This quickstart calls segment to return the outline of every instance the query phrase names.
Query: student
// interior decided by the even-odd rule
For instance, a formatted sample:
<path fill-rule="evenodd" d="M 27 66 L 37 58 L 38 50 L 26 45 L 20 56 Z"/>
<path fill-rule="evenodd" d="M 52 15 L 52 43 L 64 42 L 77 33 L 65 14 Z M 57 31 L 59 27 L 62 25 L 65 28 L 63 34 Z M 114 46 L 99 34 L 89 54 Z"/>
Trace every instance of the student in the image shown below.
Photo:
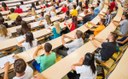
<path fill-rule="evenodd" d="M 69 79 L 96 79 L 96 72 L 97 74 L 96 69 L 94 58 L 94 55 L 90 53 L 86 53 L 84 57 L 85 58 L 81 58 L 78 63 L 74 64 L 73 64 L 71 68 L 73 68 L 71 69 L 76 71 L 76 73 L 71 73 L 73 72 L 68 73 L 68 75 Z M 79 74 L 81 75 L 78 75 Z"/>
<path fill-rule="evenodd" d="M 66 4 L 63 4 L 61 11 L 62 13 L 66 13 L 68 10 L 68 6 L 67 8 Z"/>
<path fill-rule="evenodd" d="M 111 4 L 110 2 L 110 10 L 113 11 L 113 10 L 116 6 L 116 4 L 115 0 L 112 0 Z"/>
<path fill-rule="evenodd" d="M 12 26 L 16 26 L 21 25 L 22 20 L 22 16 L 21 18 L 20 14 L 12 24 Z"/>
<path fill-rule="evenodd" d="M 73 5 L 73 9 L 70 13 L 71 16 L 74 17 L 72 16 L 77 16 L 78 15 L 78 11 L 76 9 L 76 5 Z"/>
<path fill-rule="evenodd" d="M 118 34 L 122 36 L 124 36 L 128 34 L 128 14 L 124 13 L 122 16 L 122 21 L 121 22 L 115 21 L 112 22 L 117 26 L 120 26 L 120 29 Z M 116 23 L 115 24 L 115 22 L 116 22 Z"/>
<path fill-rule="evenodd" d="M 6 3 L 2 2 L 2 7 L 0 9 L 1 11 L 5 11 L 9 10 L 8 5 L 7 7 Z"/>
<path fill-rule="evenodd" d="M 2 17 L 0 17 L 0 24 L 2 24 L 7 28 L 11 27 L 8 25 L 9 24 L 4 22 L 4 18 Z"/>
<path fill-rule="evenodd" d="M 72 31 L 76 29 L 77 27 L 77 18 L 78 17 L 74 16 L 72 18 L 72 23 L 69 24 L 65 23 L 69 30 Z"/>
<path fill-rule="evenodd" d="M 18 13 L 14 13 L 14 8 L 11 8 L 10 11 L 11 13 L 7 16 L 8 18 L 9 19 L 13 21 L 16 20 L 17 16 L 18 18 Z"/>
<path fill-rule="evenodd" d="M 91 24 L 96 28 L 92 28 L 87 31 L 86 32 L 87 35 L 89 32 L 89 36 L 90 34 L 94 34 L 94 36 L 95 36 L 101 32 L 101 31 L 105 29 L 105 24 L 104 26 L 105 20 L 106 19 L 101 19 L 101 21 L 97 24 L 99 25 L 97 25 L 93 23 L 89 22 L 89 24 Z M 88 26 L 85 27 L 90 28 Z"/>
<path fill-rule="evenodd" d="M 52 10 L 50 12 L 50 16 L 53 17 L 57 15 L 55 7 L 52 7 Z"/>
<path fill-rule="evenodd" d="M 61 31 L 60 23 L 58 22 L 54 22 L 54 28 L 52 28 L 52 32 L 53 36 L 50 37 L 50 39 L 54 39 L 60 36 L 61 34 L 60 35 Z"/>
<path fill-rule="evenodd" d="M 35 4 L 33 3 L 31 3 L 31 11 L 32 9 L 36 10 L 37 9 Z"/>
<path fill-rule="evenodd" d="M 116 50 L 117 46 L 116 44 L 117 34 L 112 32 L 111 32 L 108 37 L 107 40 L 107 42 L 103 42 L 103 40 L 101 39 L 96 38 L 92 37 L 91 41 L 93 45 L 97 48 L 99 49 L 93 53 L 95 53 L 95 58 L 99 60 L 99 61 L 103 61 L 104 62 L 108 60 L 110 59 L 108 58 L 111 58 L 113 54 L 118 50 Z M 101 48 L 99 48 L 99 47 L 95 41 L 94 40 L 98 41 L 98 42 L 102 43 Z"/>
<path fill-rule="evenodd" d="M 112 18 L 114 18 L 115 17 L 117 13 L 118 7 L 115 7 L 111 13 Z"/>
<path fill-rule="evenodd" d="M 45 19 L 44 16 L 44 12 L 41 12 L 40 17 L 36 19 L 38 20 L 36 21 L 40 21 Z"/>
<path fill-rule="evenodd" d="M 68 10 L 65 15 L 65 20 L 71 19 L 70 18 L 70 12 Z"/>
<path fill-rule="evenodd" d="M 44 47 L 40 45 L 41 46 L 38 46 L 33 56 L 33 57 L 35 60 L 35 62 L 33 62 L 33 66 L 38 72 L 42 72 L 54 64 L 55 64 L 56 58 L 56 53 L 51 51 L 52 49 L 52 45 L 49 43 L 45 43 Z M 39 56 L 38 57 L 38 52 L 43 49 L 44 49 L 44 54 Z"/>
<path fill-rule="evenodd" d="M 22 41 L 18 43 L 18 46 L 26 48 L 24 49 L 27 50 L 33 47 L 37 46 L 37 40 L 35 39 L 34 38 L 33 34 L 31 32 L 27 32 L 25 35 L 25 40 Z"/>
<path fill-rule="evenodd" d="M 22 21 L 21 24 L 21 30 L 23 34 L 25 34 L 29 31 L 31 31 L 31 26 L 26 23 L 28 22 Z"/>
<path fill-rule="evenodd" d="M 80 47 L 84 44 L 83 37 L 82 39 L 83 33 L 79 30 L 77 30 L 75 36 L 76 37 L 71 37 L 66 35 L 62 35 L 62 40 L 61 40 L 64 47 L 69 48 L 69 50 L 67 51 L 61 51 L 60 49 L 59 53 L 60 55 L 65 56 L 72 53 L 74 51 Z M 66 41 L 64 39 L 67 38 L 72 40 L 72 42 L 66 44 Z"/>
<path fill-rule="evenodd" d="M 98 2 L 94 10 L 94 15 L 97 16 L 100 11 L 99 3 Z"/>
<path fill-rule="evenodd" d="M 18 13 L 23 13 L 23 10 L 19 7 L 21 6 L 17 5 L 15 11 L 13 12 Z"/>
<path fill-rule="evenodd" d="M 14 70 L 16 74 L 15 78 L 14 76 L 13 79 L 30 79 L 33 75 L 33 71 L 31 67 L 27 65 L 25 61 L 23 59 L 19 58 L 20 59 L 16 59 L 14 63 Z M 5 65 L 4 70 L 4 79 L 9 79 L 8 74 L 10 67 L 10 65 L 8 61 Z"/>
<path fill-rule="evenodd" d="M 105 17 L 106 21 L 105 19 L 105 24 L 107 27 L 109 23 L 110 24 L 112 18 L 111 11 L 112 10 L 108 10 L 106 16 Z"/>
<path fill-rule="evenodd" d="M 11 34 L 9 34 L 7 29 L 5 25 L 1 24 L 0 25 L 0 41 L 3 41 L 10 38 L 11 36 Z"/>

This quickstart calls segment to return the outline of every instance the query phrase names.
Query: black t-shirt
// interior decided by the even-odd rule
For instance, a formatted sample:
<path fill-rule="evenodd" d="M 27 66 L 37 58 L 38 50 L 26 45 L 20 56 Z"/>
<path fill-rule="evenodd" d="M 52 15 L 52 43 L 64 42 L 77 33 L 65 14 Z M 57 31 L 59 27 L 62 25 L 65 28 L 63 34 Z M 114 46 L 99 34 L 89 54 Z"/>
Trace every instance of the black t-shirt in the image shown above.
<path fill-rule="evenodd" d="M 110 57 L 111 59 L 112 55 L 116 52 L 116 43 L 112 42 L 104 42 L 102 45 L 101 52 L 100 50 L 102 60 L 105 61 L 107 61 Z"/>
<path fill-rule="evenodd" d="M 91 20 L 91 14 L 84 16 L 83 19 L 83 24 L 84 24 L 89 21 Z"/>

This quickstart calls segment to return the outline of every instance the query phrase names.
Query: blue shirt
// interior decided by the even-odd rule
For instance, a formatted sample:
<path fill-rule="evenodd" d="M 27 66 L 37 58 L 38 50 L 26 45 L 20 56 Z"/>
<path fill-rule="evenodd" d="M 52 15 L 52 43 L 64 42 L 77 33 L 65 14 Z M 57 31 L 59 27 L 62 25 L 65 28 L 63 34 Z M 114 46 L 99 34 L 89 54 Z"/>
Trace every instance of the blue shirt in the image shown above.
<path fill-rule="evenodd" d="M 97 6 L 94 10 L 94 14 L 97 15 L 98 15 L 99 11 L 100 13 L 100 8 L 98 7 Z"/>
<path fill-rule="evenodd" d="M 60 36 L 61 36 L 58 32 L 57 34 L 56 28 L 53 28 L 52 31 L 54 38 L 54 39 Z"/>

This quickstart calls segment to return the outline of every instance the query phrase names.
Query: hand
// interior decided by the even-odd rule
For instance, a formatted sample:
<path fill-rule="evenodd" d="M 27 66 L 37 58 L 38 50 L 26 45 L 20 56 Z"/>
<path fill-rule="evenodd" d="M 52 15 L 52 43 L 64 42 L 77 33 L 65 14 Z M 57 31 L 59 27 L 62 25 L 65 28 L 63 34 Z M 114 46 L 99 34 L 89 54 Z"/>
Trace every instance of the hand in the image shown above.
<path fill-rule="evenodd" d="M 71 67 L 72 70 L 75 70 L 75 66 L 73 64 Z"/>
<path fill-rule="evenodd" d="M 10 67 L 10 63 L 8 62 L 6 62 L 4 66 L 4 71 L 7 72 L 8 72 L 8 71 Z"/>

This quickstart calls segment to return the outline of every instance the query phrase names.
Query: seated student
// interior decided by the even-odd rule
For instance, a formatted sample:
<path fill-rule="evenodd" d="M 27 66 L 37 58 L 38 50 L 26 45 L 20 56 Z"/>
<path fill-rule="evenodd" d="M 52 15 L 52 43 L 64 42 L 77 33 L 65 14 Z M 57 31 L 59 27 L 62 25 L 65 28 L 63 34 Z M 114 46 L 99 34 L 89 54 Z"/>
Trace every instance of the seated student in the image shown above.
<path fill-rule="evenodd" d="M 9 24 L 4 22 L 4 18 L 2 17 L 0 17 L 0 24 L 2 24 L 7 28 L 11 27 L 8 25 Z"/>
<path fill-rule="evenodd" d="M 90 1 L 86 0 L 84 4 L 86 5 L 84 6 L 86 10 L 87 9 L 89 8 L 89 2 Z"/>
<path fill-rule="evenodd" d="M 113 19 L 115 17 L 117 13 L 118 7 L 115 7 L 111 13 Z"/>
<path fill-rule="evenodd" d="M 21 30 L 23 34 L 25 34 L 29 31 L 31 31 L 31 27 L 28 23 L 27 25 L 27 22 L 23 21 L 21 23 Z"/>
<path fill-rule="evenodd" d="M 22 41 L 18 43 L 18 46 L 26 48 L 24 49 L 27 50 L 33 47 L 37 46 L 37 40 L 35 39 L 34 38 L 33 34 L 31 32 L 27 32 L 25 35 L 25 39 Z"/>
<path fill-rule="evenodd" d="M 96 38 L 92 37 L 91 41 L 92 43 L 97 49 L 98 47 L 97 51 L 94 52 L 95 54 L 96 59 L 100 60 L 98 61 L 103 61 L 104 62 L 108 60 L 110 59 L 108 58 L 111 58 L 113 54 L 118 50 L 116 50 L 117 48 L 116 42 L 117 36 L 117 34 L 112 32 L 111 32 L 108 37 L 107 40 L 107 42 L 103 42 L 103 40 L 101 39 Z M 98 41 L 98 42 L 102 43 L 101 48 L 98 48 L 99 47 L 95 41 L 94 40 Z"/>
<path fill-rule="evenodd" d="M 34 8 L 32 9 L 36 10 L 37 9 L 35 3 L 31 3 L 31 8 L 30 9 Z"/>
<path fill-rule="evenodd" d="M 105 20 L 106 19 L 101 19 L 101 20 L 98 24 L 98 25 L 95 24 L 90 22 L 90 24 L 91 24 L 95 27 L 97 28 L 94 28 L 90 29 L 85 33 L 94 34 L 94 36 L 95 36 L 101 32 L 101 31 L 105 29 L 105 24 L 104 26 Z M 89 28 L 87 25 L 85 26 L 88 28 Z"/>
<path fill-rule="evenodd" d="M 62 43 L 64 47 L 69 48 L 69 50 L 67 51 L 63 50 L 65 51 L 61 50 L 60 49 L 58 53 L 63 56 L 65 56 L 72 53 L 74 51 L 80 47 L 84 44 L 84 42 L 83 37 L 82 39 L 83 33 L 79 30 L 77 30 L 75 36 L 76 37 L 70 37 L 66 35 L 62 35 Z M 66 38 L 73 40 L 72 41 L 71 43 L 67 43 L 66 45 L 66 41 L 64 39 Z"/>
<path fill-rule="evenodd" d="M 35 60 L 35 62 L 33 62 L 33 66 L 38 72 L 42 72 L 54 64 L 55 64 L 56 58 L 56 53 L 51 51 L 52 49 L 52 45 L 49 43 L 45 43 L 44 47 L 40 45 L 41 46 L 38 46 L 33 56 L 33 57 Z M 39 51 L 41 50 L 44 49 L 44 54 L 39 56 L 38 55 Z"/>
<path fill-rule="evenodd" d="M 94 9 L 94 7 L 92 7 L 90 8 L 91 20 L 94 18 L 95 18 Z"/>
<path fill-rule="evenodd" d="M 79 14 L 82 10 L 82 8 L 80 2 L 77 7 L 76 6 L 76 10 L 78 11 Z"/>
<path fill-rule="evenodd" d="M 35 20 L 39 21 L 44 20 L 44 12 L 41 12 L 40 17 Z"/>
<path fill-rule="evenodd" d="M 0 11 L 5 11 L 9 10 L 8 5 L 7 7 L 6 3 L 2 2 L 1 6 L 2 5 L 2 7 L 0 9 Z"/>
<path fill-rule="evenodd" d="M 70 19 L 70 12 L 68 10 L 65 15 L 65 19 L 63 20 L 67 20 Z"/>
<path fill-rule="evenodd" d="M 22 20 L 22 16 L 21 18 L 20 14 L 12 24 L 12 26 L 16 26 L 21 25 Z"/>
<path fill-rule="evenodd" d="M 73 69 L 71 70 L 75 70 L 75 73 L 70 72 L 69 74 L 68 72 L 68 75 L 69 79 L 96 79 L 96 75 L 97 75 L 95 63 L 94 56 L 92 53 L 86 53 L 84 57 L 85 58 L 81 58 L 78 63 L 74 64 L 73 64 L 71 68 Z M 79 74 L 81 75 L 78 75 Z"/>
<path fill-rule="evenodd" d="M 109 11 L 108 9 L 105 17 L 105 24 L 107 27 L 109 23 L 110 24 L 112 17 L 110 9 Z"/>
<path fill-rule="evenodd" d="M 110 4 L 110 10 L 113 11 L 113 10 L 116 6 L 116 2 L 117 1 L 113 0 L 112 1 Z"/>
<path fill-rule="evenodd" d="M 1 24 L 0 25 L 0 41 L 3 41 L 10 38 L 11 36 L 11 34 L 9 34 L 7 29 L 5 25 Z"/>
<path fill-rule="evenodd" d="M 99 3 L 98 2 L 94 10 L 94 15 L 97 16 L 100 11 Z"/>
<path fill-rule="evenodd" d="M 16 74 L 15 78 L 14 76 L 13 79 L 30 79 L 33 75 L 33 69 L 28 65 L 26 63 L 23 59 L 19 58 L 20 59 L 16 59 L 14 63 L 14 70 Z M 5 65 L 4 70 L 4 79 L 9 79 L 8 74 L 10 67 L 10 65 L 8 61 Z"/>
<path fill-rule="evenodd" d="M 52 7 L 52 10 L 50 12 L 50 16 L 53 17 L 57 15 L 55 7 Z"/>
<path fill-rule="evenodd" d="M 123 38 L 117 39 L 116 43 L 117 42 L 119 46 L 122 46 L 126 44 L 127 42 L 128 44 L 128 34 L 122 37 Z"/>
<path fill-rule="evenodd" d="M 65 24 L 68 28 L 71 32 L 72 31 L 76 29 L 77 27 L 77 18 L 78 17 L 74 16 L 72 18 L 72 23 L 67 24 L 66 22 Z"/>
<path fill-rule="evenodd" d="M 15 11 L 13 12 L 18 13 L 23 13 L 23 10 L 19 7 L 21 6 L 17 5 Z"/>
<path fill-rule="evenodd" d="M 61 11 L 62 13 L 66 13 L 68 10 L 68 8 L 66 4 L 63 4 Z"/>
<path fill-rule="evenodd" d="M 60 36 L 61 34 L 60 35 L 61 31 L 60 23 L 58 22 L 54 22 L 54 28 L 52 28 L 52 32 L 53 36 L 50 37 L 50 39 L 54 39 Z"/>
<path fill-rule="evenodd" d="M 8 18 L 9 19 L 14 21 L 14 19 L 15 21 L 18 16 L 18 13 L 14 13 L 14 8 L 11 8 L 10 11 L 11 13 L 7 16 Z"/>
<path fill-rule="evenodd" d="M 78 11 L 76 9 L 76 5 L 73 5 L 73 9 L 70 13 L 71 16 L 74 17 L 72 16 L 77 16 L 78 15 Z"/>

